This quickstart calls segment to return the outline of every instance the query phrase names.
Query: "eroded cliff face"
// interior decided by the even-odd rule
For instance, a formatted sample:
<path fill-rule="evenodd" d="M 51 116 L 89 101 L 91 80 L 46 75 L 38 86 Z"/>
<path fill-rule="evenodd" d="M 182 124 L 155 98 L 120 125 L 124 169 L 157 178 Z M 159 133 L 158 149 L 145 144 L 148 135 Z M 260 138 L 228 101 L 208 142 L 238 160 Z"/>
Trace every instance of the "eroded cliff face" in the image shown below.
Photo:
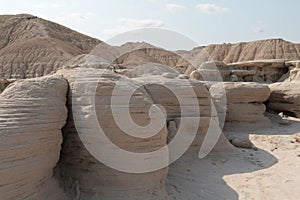
<path fill-rule="evenodd" d="M 88 138 L 79 137 L 79 131 L 85 133 L 91 130 L 98 134 L 99 129 L 97 126 L 98 123 L 108 138 L 118 147 L 131 152 L 142 153 L 154 151 L 159 149 L 165 145 L 167 141 L 167 130 L 165 124 L 158 133 L 149 138 L 135 138 L 143 136 L 142 131 L 135 137 L 127 135 L 116 123 L 114 117 L 121 116 L 126 110 L 126 100 L 127 96 L 126 91 L 131 91 L 138 82 L 127 79 L 126 84 L 121 84 L 121 93 L 115 95 L 118 101 L 116 104 L 111 103 L 112 94 L 115 87 L 121 77 L 117 74 L 104 70 L 94 70 L 85 72 L 77 76 L 78 70 L 60 70 L 58 73 L 63 75 L 69 82 L 70 86 L 69 95 L 68 106 L 70 113 L 67 125 L 63 130 L 64 134 L 64 143 L 59 166 L 61 178 L 67 192 L 71 194 L 72 198 L 85 199 L 154 199 L 166 199 L 165 184 L 164 186 L 167 173 L 167 167 L 154 172 L 135 174 L 118 171 L 105 165 L 95 158 L 93 154 L 86 149 L 86 142 L 96 145 L 103 145 L 103 152 L 111 152 L 109 148 L 115 148 L 110 146 L 108 142 L 95 140 L 90 141 Z M 148 111 L 153 102 L 144 87 L 140 87 L 131 98 L 130 109 L 129 113 L 135 122 L 141 125 L 147 125 L 150 121 Z M 95 109 L 97 120 L 96 124 L 92 123 L 92 108 L 93 102 L 83 100 L 90 97 L 92 98 L 95 93 Z M 110 154 L 106 155 L 114 159 L 123 159 L 121 154 Z M 94 94 L 89 92 L 89 87 L 96 83 Z M 155 120 L 165 120 L 159 115 L 154 115 Z M 130 123 L 129 119 L 124 117 L 120 120 Z M 112 106 L 117 108 L 114 114 L 112 112 Z M 152 160 L 156 158 L 148 156 L 148 159 Z M 78 118 L 76 123 L 74 123 L 74 118 Z M 80 94 L 84 90 L 84 96 Z M 85 118 L 82 124 L 80 121 Z"/>
<path fill-rule="evenodd" d="M 27 15 L 1 15 L 0 20 L 0 78 L 26 78 L 39 77 L 54 72 L 70 59 L 79 55 L 89 53 L 100 41 L 96 39 L 89 37 L 57 24 L 31 15 Z"/>
<path fill-rule="evenodd" d="M 0 199 L 6 200 L 17 199 L 50 199 L 53 194 L 48 196 L 42 193 L 43 187 L 52 178 L 53 170 L 58 161 L 61 147 L 62 139 L 61 129 L 65 124 L 67 116 L 67 110 L 65 106 L 67 87 L 67 82 L 61 77 L 56 75 L 39 78 L 17 81 L 9 85 L 0 96 L 0 119 L 1 123 L 0 134 Z M 51 190 L 55 193 L 59 192 L 58 187 Z"/>
<path fill-rule="evenodd" d="M 94 56 L 100 56 L 101 60 L 93 59 L 88 59 L 88 62 L 95 62 L 95 65 L 103 64 L 104 59 L 108 66 L 112 63 L 119 68 L 126 68 L 130 69 L 150 62 L 165 65 L 174 69 L 181 73 L 189 74 L 194 70 L 199 68 L 202 63 L 209 61 L 220 61 L 231 65 L 228 67 L 235 71 L 240 81 L 251 81 L 268 82 L 276 80 L 283 70 L 268 65 L 261 67 L 261 63 L 256 66 L 251 64 L 251 69 L 246 72 L 248 66 L 240 68 L 238 63 L 256 60 L 282 59 L 289 60 L 300 60 L 300 48 L 299 44 L 292 43 L 279 39 L 274 39 L 249 42 L 245 42 L 234 44 L 220 44 L 204 46 L 187 51 L 168 51 L 143 42 L 139 43 L 129 43 L 119 46 L 111 46 L 99 40 L 84 35 L 60 25 L 31 15 L 24 14 L 20 15 L 0 15 L 0 24 L 0 78 L 15 78 L 20 79 L 38 77 L 55 72 L 65 65 L 76 65 L 84 63 L 85 57 Z M 254 71 L 260 75 L 254 76 Z"/>
<path fill-rule="evenodd" d="M 248 131 L 253 126 L 266 126 L 270 122 L 264 115 L 265 107 L 263 102 L 267 100 L 270 94 L 270 90 L 267 85 L 256 83 L 214 83 L 210 82 L 206 83 L 195 80 L 183 80 L 176 76 L 146 75 L 132 79 L 108 70 L 94 69 L 86 69 L 82 71 L 78 68 L 58 70 L 57 75 L 19 81 L 10 84 L 1 95 L 1 107 L 0 112 L 4 122 L 1 131 L 3 154 L 1 163 L 4 169 L 1 173 L 2 188 L 0 194 L 5 196 L 1 199 L 21 198 L 36 199 L 49 197 L 53 194 L 58 194 L 57 199 L 90 199 L 165 199 L 189 194 L 181 194 L 189 184 L 179 175 L 182 170 L 190 166 L 189 174 L 206 173 L 198 169 L 202 162 L 206 166 L 211 157 L 203 161 L 199 161 L 198 155 L 212 120 L 218 120 L 226 115 L 225 129 L 245 127 Z M 189 139 L 196 129 L 196 137 L 180 160 L 167 167 L 153 172 L 135 174 L 120 171 L 107 166 L 89 149 L 89 145 L 103 147 L 104 152 L 111 147 L 104 141 L 99 141 L 96 137 L 91 139 L 80 134 L 86 132 L 90 134 L 98 134 L 98 122 L 109 140 L 119 147 L 130 152 L 141 153 L 156 151 L 172 141 L 182 124 L 185 128 L 185 136 Z M 165 117 L 156 112 L 151 114 L 152 119 L 163 122 L 162 128 L 155 134 L 149 138 L 138 138 L 144 134 L 143 130 L 137 131 L 137 137 L 128 135 L 116 121 L 116 116 L 124 116 L 128 102 L 127 98 L 131 90 L 136 90 L 132 95 L 129 102 L 129 113 L 135 123 L 141 126 L 147 126 L 151 120 L 148 110 L 155 105 L 161 105 L 165 113 Z M 233 155 L 237 153 L 222 134 L 210 155 L 217 156 L 224 154 Z M 59 163 L 56 169 L 56 178 L 60 180 L 61 188 L 55 183 L 50 187 L 45 188 L 51 180 L 52 173 L 58 161 L 62 135 L 61 128 L 63 127 L 64 142 L 62 146 Z M 215 108 L 220 112 L 216 113 L 211 108 L 211 101 L 220 101 L 226 96 L 227 103 Z M 109 159 L 124 159 L 121 154 L 108 154 Z M 201 195 L 196 189 L 192 191 L 190 198 Z M 65 105 L 66 97 L 69 114 L 66 126 L 66 109 Z M 181 184 L 185 185 L 182 189 L 173 190 Z M 182 102 L 177 99 L 176 94 L 184 98 Z M 91 123 L 93 116 L 97 120 L 97 124 Z M 131 122 L 126 118 L 121 117 L 126 124 Z M 146 160 L 150 161 L 157 158 L 149 156 Z M 69 87 L 68 98 L 66 95 L 68 83 Z M 170 157 L 166 153 L 165 162 Z M 191 187 L 198 185 L 192 181 Z M 194 106 L 199 108 L 200 113 L 196 111 Z M 194 95 L 186 91 L 192 90 Z M 194 179 L 187 174 L 188 179 Z M 117 85 L 119 90 L 115 92 Z"/>
<path fill-rule="evenodd" d="M 225 83 L 218 83 L 211 86 L 210 90 L 212 91 L 214 98 L 219 99 L 222 95 L 226 95 L 227 100 L 226 105 L 221 105 L 226 107 L 226 118 L 225 129 L 233 130 L 236 129 L 248 128 L 255 125 L 256 129 L 262 126 L 266 127 L 270 126 L 270 122 L 268 118 L 264 114 L 266 110 L 264 103 L 270 96 L 270 90 L 268 86 L 263 84 L 255 83 L 245 83 L 235 82 L 237 83 L 230 82 Z M 225 89 L 226 93 L 221 94 L 220 89 L 223 86 Z"/>
<path fill-rule="evenodd" d="M 269 99 L 268 108 L 277 112 L 282 112 L 288 115 L 294 116 L 299 118 L 300 116 L 300 96 L 299 92 L 300 88 L 300 81 L 285 81 L 287 82 L 276 83 L 272 84 L 269 86 L 271 90 L 271 95 Z"/>
<path fill-rule="evenodd" d="M 221 61 L 228 63 L 233 63 L 237 62 L 257 60 L 276 59 L 287 59 L 292 60 L 299 59 L 300 55 L 299 53 L 300 48 L 300 44 L 291 43 L 281 39 L 271 39 L 267 40 L 262 40 L 250 42 L 244 42 L 233 44 L 223 44 L 209 45 L 204 48 L 210 56 L 212 60 Z M 197 48 L 193 50 L 197 52 Z"/>
<path fill-rule="evenodd" d="M 107 148 L 116 148 L 109 146 L 107 142 L 94 140 L 82 137 L 81 133 L 98 134 L 99 127 L 101 127 L 109 139 L 120 148 L 137 153 L 153 152 L 163 147 L 174 139 L 181 125 L 185 127 L 185 134 L 188 139 L 196 130 L 196 135 L 182 159 L 190 159 L 197 156 L 212 121 L 225 117 L 226 107 L 228 107 L 226 123 L 236 122 L 234 126 L 239 127 L 243 123 L 249 125 L 248 128 L 258 123 L 267 126 L 268 119 L 264 117 L 265 108 L 263 102 L 268 98 L 270 91 L 267 86 L 253 83 L 226 83 L 224 88 L 225 94 L 217 84 L 210 87 L 210 92 L 203 82 L 186 80 L 172 77 L 154 76 L 150 75 L 132 79 L 107 70 L 97 69 L 83 69 L 84 73 L 77 69 L 64 69 L 57 72 L 62 75 L 68 80 L 70 86 L 68 99 L 69 116 L 67 124 L 63 129 L 64 137 L 64 142 L 59 165 L 59 178 L 66 192 L 74 199 L 154 199 L 167 199 L 171 189 L 166 186 L 168 167 L 152 172 L 135 174 L 118 171 L 107 166 L 100 161 L 96 155 L 87 148 L 90 144 L 96 146 L 100 144 L 103 148 L 103 152 L 107 152 Z M 116 121 L 116 116 L 127 123 L 131 122 L 124 115 L 124 109 L 128 102 L 126 101 L 127 91 L 135 90 L 130 99 L 130 116 L 138 125 L 145 126 L 150 123 L 149 108 L 156 104 L 161 106 L 165 113 L 165 117 L 152 113 L 153 120 L 164 121 L 164 126 L 159 132 L 146 139 L 140 138 L 144 133 L 138 132 L 135 138 L 129 135 Z M 224 152 L 233 148 L 222 134 L 212 152 Z M 227 95 L 228 101 L 226 105 L 221 104 L 222 108 L 216 113 L 212 111 L 211 102 L 211 94 L 216 102 L 224 97 L 219 94 Z M 110 154 L 110 159 L 126 159 L 126 157 L 121 158 L 122 154 Z M 170 165 L 172 173 L 179 170 L 178 165 Z M 127 80 L 120 85 L 117 85 L 121 78 Z M 115 88 L 119 86 L 121 93 L 115 93 Z M 187 90 L 192 90 L 196 96 L 191 95 Z M 116 100 L 117 104 L 112 104 L 112 97 Z M 181 101 L 177 99 L 176 94 L 182 97 Z M 112 107 L 118 108 L 113 114 Z M 157 159 L 150 156 L 146 160 Z M 223 127 L 215 127 L 216 131 Z M 95 116 L 97 121 L 92 121 Z M 194 106 L 200 109 L 198 111 Z"/>

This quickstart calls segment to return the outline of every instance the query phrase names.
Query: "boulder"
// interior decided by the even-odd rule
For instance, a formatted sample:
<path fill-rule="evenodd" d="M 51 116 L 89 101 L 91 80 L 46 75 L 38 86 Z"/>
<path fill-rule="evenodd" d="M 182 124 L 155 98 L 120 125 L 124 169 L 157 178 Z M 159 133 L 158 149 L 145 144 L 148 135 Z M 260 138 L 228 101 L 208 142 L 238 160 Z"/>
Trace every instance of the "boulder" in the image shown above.
<path fill-rule="evenodd" d="M 110 153 L 116 148 L 109 145 L 111 141 L 114 144 L 119 148 L 129 152 L 140 153 L 145 153 L 155 151 L 164 146 L 167 142 L 167 133 L 166 122 L 164 116 L 153 113 L 152 117 L 157 121 L 162 122 L 162 128 L 152 136 L 147 138 L 142 138 L 145 130 L 127 132 L 119 123 L 130 124 L 130 117 L 138 126 L 146 126 L 151 120 L 148 115 L 149 109 L 154 103 L 143 86 L 139 87 L 137 82 L 124 76 L 105 70 L 89 69 L 80 76 L 77 76 L 78 69 L 66 69 L 57 71 L 69 81 L 70 88 L 68 105 L 70 113 L 67 124 L 63 130 L 64 136 L 64 144 L 59 165 L 60 177 L 67 192 L 71 195 L 73 199 L 78 197 L 82 200 L 89 199 L 118 200 L 131 199 L 129 200 L 148 199 L 162 199 L 166 198 L 165 183 L 168 167 L 151 172 L 145 173 L 138 171 L 133 171 L 138 164 L 132 161 L 122 153 Z M 109 141 L 95 139 L 87 137 L 83 134 L 91 131 L 98 134 L 99 129 L 93 121 L 93 102 L 85 101 L 86 98 L 95 96 L 95 110 L 97 121 L 105 134 Z M 125 114 L 127 105 L 126 98 L 128 94 L 127 91 L 134 91 L 137 85 L 138 88 L 131 97 L 130 101 L 129 118 L 121 117 L 121 119 L 115 119 Z M 100 153 L 107 152 L 105 158 L 109 160 L 106 162 L 97 156 L 91 149 L 87 148 L 89 144 L 102 148 Z M 132 172 L 128 172 L 125 165 L 113 166 L 109 165 L 110 161 L 115 159 L 122 160 L 132 166 Z M 123 78 L 125 82 L 121 82 L 119 93 L 112 94 L 120 78 Z M 146 156 L 145 161 L 149 163 L 157 158 Z M 96 90 L 93 94 L 89 88 L 95 83 Z M 113 95 L 117 102 L 113 103 L 111 101 Z M 138 135 L 135 136 L 129 135 L 134 132 Z M 112 107 L 116 108 L 113 114 Z"/>
<path fill-rule="evenodd" d="M 287 73 L 288 69 L 285 64 L 286 60 L 278 59 L 271 59 L 269 60 L 260 60 L 248 61 L 233 63 L 228 64 L 225 68 L 225 69 L 229 70 L 231 75 L 232 74 L 238 76 L 238 80 L 242 82 L 244 81 L 247 82 L 256 82 L 265 83 L 263 82 L 269 83 L 273 83 L 277 81 L 286 73 Z"/>
<path fill-rule="evenodd" d="M 293 115 L 299 118 L 300 116 L 300 92 L 299 94 L 300 88 L 300 81 L 293 81 L 289 82 L 286 82 L 276 83 L 269 85 L 269 86 L 271 90 L 271 94 L 268 100 L 269 101 L 268 106 L 269 109 L 279 112 L 285 112 L 289 114 L 289 115 Z"/>
<path fill-rule="evenodd" d="M 290 73 L 288 74 L 289 76 L 288 78 L 287 76 L 285 80 L 290 81 L 300 81 L 300 60 L 295 60 L 293 61 L 289 61 L 285 63 L 288 68 L 289 66 Z"/>
<path fill-rule="evenodd" d="M 235 82 L 226 82 L 222 83 L 213 84 L 210 88 L 210 92 L 213 98 L 217 101 L 222 98 L 226 95 L 227 103 L 222 107 L 226 107 L 226 118 L 225 129 L 233 129 L 238 128 L 242 124 L 246 126 L 255 124 L 256 127 L 264 126 L 263 127 L 270 125 L 270 120 L 263 115 L 266 109 L 265 105 L 263 103 L 267 100 L 270 95 L 270 90 L 267 85 L 257 83 Z M 221 88 L 224 87 L 227 94 L 222 93 Z"/>
<path fill-rule="evenodd" d="M 51 196 L 45 196 L 41 193 L 43 185 L 52 177 L 53 169 L 56 165 L 59 159 L 59 155 L 62 141 L 62 134 L 61 129 L 65 124 L 67 116 L 67 110 L 65 106 L 66 101 L 67 83 L 61 76 L 56 75 L 14 82 L 9 85 L 0 96 L 0 122 L 1 120 L 0 130 L 0 199 L 4 200 L 19 199 L 51 199 Z M 58 191 L 54 190 L 55 194 Z"/>

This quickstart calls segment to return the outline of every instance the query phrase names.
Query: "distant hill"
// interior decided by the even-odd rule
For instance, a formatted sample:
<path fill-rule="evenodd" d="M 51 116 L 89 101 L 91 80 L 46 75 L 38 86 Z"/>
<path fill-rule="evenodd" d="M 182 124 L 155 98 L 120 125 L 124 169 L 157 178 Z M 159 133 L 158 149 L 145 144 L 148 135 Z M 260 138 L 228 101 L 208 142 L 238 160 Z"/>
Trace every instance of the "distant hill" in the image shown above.
<path fill-rule="evenodd" d="M 22 14 L 20 15 L 0 15 L 0 77 L 11 78 L 27 78 L 45 75 L 54 71 L 70 59 L 81 54 L 89 53 L 101 41 L 87 36 L 55 23 L 35 17 L 31 15 Z"/>
<path fill-rule="evenodd" d="M 174 52 L 161 49 L 149 44 L 142 42 L 134 43 L 130 42 L 120 46 L 111 46 L 97 39 L 87 36 L 55 23 L 27 14 L 19 15 L 0 15 L 0 78 L 26 78 L 42 76 L 50 73 L 65 65 L 75 65 L 84 63 L 97 65 L 104 62 L 116 64 L 123 68 L 131 68 L 148 63 L 156 63 L 169 66 L 181 72 L 189 72 L 194 69 L 191 64 L 198 66 L 203 62 L 208 60 L 221 61 L 228 63 L 257 60 L 272 59 L 300 60 L 300 44 L 296 44 L 279 39 L 273 39 L 250 42 L 244 42 L 233 44 L 214 44 L 195 48 L 189 51 L 178 51 Z M 86 56 L 92 51 L 92 56 Z"/>
<path fill-rule="evenodd" d="M 140 63 L 151 62 L 156 62 L 160 64 L 164 64 L 176 69 L 181 72 L 188 70 L 191 63 L 195 66 L 200 66 L 204 62 L 209 60 L 218 61 L 222 61 L 226 63 L 233 63 L 237 62 L 259 60 L 275 59 L 300 60 L 300 44 L 293 43 L 280 39 L 269 39 L 267 40 L 262 40 L 250 42 L 244 42 L 233 44 L 214 44 L 195 48 L 189 51 L 179 50 L 181 51 L 172 52 L 147 46 L 146 44 L 144 49 L 136 50 L 128 53 L 122 56 L 118 59 L 118 63 L 129 67 L 136 66 Z M 129 44 L 133 50 L 134 43 Z"/>
<path fill-rule="evenodd" d="M 215 44 L 209 45 L 204 48 L 210 56 L 212 60 L 223 61 L 226 63 L 231 63 L 236 62 L 257 60 L 272 59 L 287 59 L 291 60 L 300 59 L 300 44 L 291 43 L 282 39 L 270 39 L 266 40 L 262 40 L 250 42 L 244 42 L 233 44 Z M 197 51 L 197 48 L 196 48 L 191 51 Z"/>

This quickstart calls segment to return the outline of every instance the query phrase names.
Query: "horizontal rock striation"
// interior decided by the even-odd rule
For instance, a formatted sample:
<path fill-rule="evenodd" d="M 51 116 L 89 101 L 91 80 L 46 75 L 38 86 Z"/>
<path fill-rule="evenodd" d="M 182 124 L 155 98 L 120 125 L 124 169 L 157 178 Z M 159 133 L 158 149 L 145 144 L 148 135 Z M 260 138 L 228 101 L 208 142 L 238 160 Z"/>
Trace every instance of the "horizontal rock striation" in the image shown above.
<path fill-rule="evenodd" d="M 226 105 L 222 105 L 227 107 L 225 128 L 230 129 L 239 128 L 243 125 L 255 125 L 255 127 L 268 126 L 270 122 L 268 118 L 263 115 L 266 109 L 265 105 L 263 103 L 269 98 L 270 94 L 270 90 L 268 86 L 263 84 L 255 83 L 235 82 L 237 83 L 229 82 L 224 83 L 218 83 L 211 86 L 210 89 L 214 99 L 218 99 L 226 95 L 227 101 Z M 223 94 L 219 91 L 221 87 L 220 85 L 224 86 L 226 93 L 227 94 Z"/>
<path fill-rule="evenodd" d="M 300 116 L 300 93 L 299 95 L 300 87 L 300 81 L 286 81 L 288 82 L 284 82 L 271 84 L 269 86 L 271 90 L 271 94 L 268 100 L 268 108 L 275 111 L 279 112 L 283 112 L 289 115 L 295 116 L 299 118 Z"/>
<path fill-rule="evenodd" d="M 104 140 L 90 139 L 85 137 L 84 133 L 88 133 L 90 129 L 94 134 L 99 134 L 98 122 L 107 138 L 118 147 L 130 152 L 141 153 L 156 151 L 165 145 L 167 141 L 167 131 L 164 116 L 155 114 L 152 117 L 156 120 L 163 122 L 162 129 L 152 136 L 148 138 L 137 138 L 143 136 L 145 130 L 136 131 L 132 130 L 132 133 L 136 132 L 136 137 L 128 135 L 128 133 L 120 128 L 117 123 L 116 116 L 122 117 L 120 123 L 123 122 L 130 124 L 129 118 L 123 117 L 126 110 L 128 91 L 134 91 L 136 86 L 139 86 L 130 99 L 130 115 L 136 124 L 142 126 L 146 126 L 151 120 L 148 115 L 149 109 L 154 103 L 142 85 L 140 88 L 138 82 L 125 78 L 120 87 L 120 93 L 114 94 L 117 102 L 113 103 L 111 101 L 113 91 L 121 77 L 120 75 L 104 70 L 89 69 L 77 77 L 78 69 L 65 69 L 59 71 L 69 82 L 70 86 L 68 106 L 71 113 L 64 131 L 64 144 L 59 165 L 62 183 L 63 182 L 66 190 L 71 195 L 73 199 L 107 199 L 111 200 L 124 199 L 132 200 L 137 199 L 165 199 L 166 195 L 164 182 L 167 174 L 167 167 L 157 171 L 146 173 L 133 174 L 116 170 L 107 166 L 97 159 L 97 155 L 92 152 L 87 150 L 87 143 L 95 146 L 100 145 L 100 152 L 108 152 L 106 156 L 110 159 L 126 159 L 126 157 L 118 157 L 123 153 L 112 153 L 110 144 Z M 95 83 L 96 90 L 91 93 L 89 87 Z M 96 113 L 96 124 L 91 122 L 93 117 L 92 113 Z M 91 111 L 93 103 L 95 103 L 95 112 Z M 146 156 L 149 162 L 155 158 Z M 139 163 L 131 163 L 133 169 Z M 96 102 L 91 102 L 87 99 L 91 97 Z M 117 107 L 114 114 L 111 107 Z M 122 164 L 117 168 L 122 169 Z"/>
<path fill-rule="evenodd" d="M 167 199 L 165 183 L 168 172 L 168 167 L 152 172 L 135 174 L 118 171 L 127 168 L 124 166 L 109 166 L 114 159 L 123 160 L 129 160 L 123 153 L 111 153 L 110 148 L 121 148 L 130 152 L 141 153 L 146 153 L 157 151 L 173 140 L 180 126 L 184 126 L 186 140 L 195 134 L 195 140 L 191 139 L 191 147 L 187 146 L 188 151 L 194 155 L 198 152 L 202 144 L 211 120 L 218 118 L 217 113 L 212 113 L 210 95 L 205 85 L 198 81 L 183 80 L 175 78 L 166 78 L 162 76 L 149 76 L 130 79 L 107 70 L 95 69 L 86 69 L 82 71 L 78 69 L 61 69 L 57 73 L 62 75 L 68 80 L 70 85 L 68 107 L 72 112 L 64 129 L 64 144 L 59 164 L 60 178 L 67 192 L 75 199 L 142 199 Z M 127 131 L 122 128 L 130 126 L 130 117 L 138 126 L 148 126 L 152 120 L 163 124 L 162 129 L 149 135 L 141 128 L 138 132 L 133 129 Z M 88 134 L 100 134 L 98 123 L 108 139 L 118 147 L 111 147 L 105 139 L 98 140 L 96 136 L 88 139 Z M 110 162 L 105 162 L 105 158 L 97 156 L 90 147 L 100 145 L 99 150 L 103 147 L 100 152 L 107 152 Z M 160 163 L 169 161 L 169 154 L 161 155 L 164 160 L 160 158 L 149 156 L 142 162 L 149 161 L 149 168 L 153 165 L 151 161 L 157 159 Z M 130 96 L 129 116 L 125 118 L 126 107 L 128 103 L 126 99 L 131 91 L 136 91 Z M 225 139 L 221 136 L 217 149 L 229 146 Z M 132 170 L 141 164 L 137 161 L 132 164 Z M 158 107 L 164 112 L 160 114 L 154 108 Z M 147 128 L 149 132 L 153 131 L 157 127 Z M 126 122 L 121 124 L 119 120 Z M 93 117 L 97 118 L 95 123 Z M 135 136 L 129 135 L 135 133 Z M 93 112 L 93 104 L 95 109 Z"/>
<path fill-rule="evenodd" d="M 281 79 L 282 76 L 286 74 L 289 70 L 288 66 L 285 63 L 286 60 L 257 60 L 253 61 L 249 61 L 234 63 L 225 64 L 224 62 L 206 62 L 202 64 L 198 70 L 205 81 L 224 81 L 245 82 L 273 83 Z"/>
<path fill-rule="evenodd" d="M 49 198 L 50 197 L 40 196 L 41 187 L 51 178 L 53 169 L 58 161 L 62 140 L 62 134 L 61 129 L 65 124 L 67 116 L 67 110 L 65 106 L 67 87 L 67 82 L 61 77 L 56 75 L 14 82 L 9 85 L 0 96 L 0 186 L 0 199 L 4 200 L 19 199 L 25 199 L 32 200 Z"/>
<path fill-rule="evenodd" d="M 218 61 L 222 61 L 226 63 L 233 63 L 237 62 L 257 60 L 274 59 L 284 59 L 295 60 L 300 58 L 300 44 L 293 43 L 280 39 L 270 39 L 266 40 L 262 40 L 250 42 L 244 42 L 233 44 L 215 44 L 209 45 L 204 48 L 212 60 Z M 197 51 L 197 47 L 195 49 L 191 51 Z"/>
<path fill-rule="evenodd" d="M 57 24 L 31 15 L 21 14 L 23 15 L 0 15 L 0 78 L 27 78 L 38 77 L 49 74 L 61 67 L 69 60 L 79 55 L 89 53 L 100 41 L 96 39 L 89 37 Z"/>

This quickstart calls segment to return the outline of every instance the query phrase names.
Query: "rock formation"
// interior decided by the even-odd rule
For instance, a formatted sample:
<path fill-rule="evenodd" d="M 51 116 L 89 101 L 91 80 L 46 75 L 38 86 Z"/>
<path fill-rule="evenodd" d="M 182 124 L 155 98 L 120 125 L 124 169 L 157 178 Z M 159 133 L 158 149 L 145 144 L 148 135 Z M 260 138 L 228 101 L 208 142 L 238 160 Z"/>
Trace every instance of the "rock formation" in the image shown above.
<path fill-rule="evenodd" d="M 61 77 L 56 75 L 54 76 L 48 76 L 40 78 L 18 81 L 9 85 L 0 96 L 0 118 L 1 122 L 0 137 L 0 199 L 4 200 L 19 199 L 48 199 L 41 194 L 42 188 L 52 176 L 53 170 L 58 161 L 61 147 L 62 139 L 61 129 L 65 124 L 67 116 L 67 110 L 65 106 L 67 87 L 67 82 Z"/>
<path fill-rule="evenodd" d="M 80 137 L 80 131 L 97 130 L 97 126 L 89 122 L 92 118 L 90 111 L 92 102 L 84 99 L 94 95 L 88 92 L 93 90 L 90 86 L 96 83 L 95 104 L 95 111 L 101 127 L 109 139 L 118 146 L 126 150 L 139 153 L 155 151 L 161 148 L 173 140 L 180 126 L 184 127 L 187 139 L 196 131 L 196 137 L 189 151 L 198 152 L 202 144 L 211 120 L 218 118 L 216 114 L 212 114 L 211 107 L 211 102 L 208 91 L 204 84 L 198 81 L 191 81 L 172 78 L 166 78 L 163 76 L 147 76 L 131 79 L 111 72 L 106 70 L 96 69 L 87 69 L 83 73 L 78 69 L 64 69 L 57 72 L 64 76 L 69 82 L 70 86 L 68 106 L 70 111 L 74 114 L 69 116 L 68 122 L 63 130 L 64 134 L 64 144 L 59 165 L 60 173 L 60 178 L 67 192 L 74 198 L 87 199 L 151 199 L 155 198 L 159 199 L 163 199 L 167 198 L 165 184 L 168 168 L 164 168 L 160 170 L 148 173 L 133 174 L 117 171 L 106 166 L 95 158 L 95 155 L 88 151 L 84 142 L 97 142 Z M 126 134 L 116 122 L 116 116 L 123 116 L 126 106 L 126 91 L 134 90 L 134 88 L 138 88 L 130 99 L 130 116 L 139 126 L 146 126 L 150 121 L 148 114 L 149 108 L 155 104 L 160 106 L 164 111 L 166 115 L 151 114 L 153 120 L 157 120 L 164 123 L 164 128 L 150 138 L 135 138 Z M 115 93 L 118 104 L 113 104 L 111 98 L 120 79 L 125 79 L 125 83 L 121 82 L 121 93 Z M 80 123 L 80 118 L 78 113 L 85 119 L 84 123 Z M 112 108 L 117 106 L 118 108 L 113 115 Z M 112 157 L 118 158 L 118 154 L 108 154 Z M 84 97 L 80 96 L 80 91 L 85 93 Z M 199 108 L 200 114 L 195 110 L 195 106 Z M 175 94 L 183 98 L 181 102 Z M 123 117 L 127 124 L 131 122 Z M 142 136 L 142 129 L 138 136 Z M 80 114 L 80 110 L 85 112 Z M 199 120 L 199 125 L 195 123 Z M 223 143 L 226 141 L 222 138 Z M 170 157 L 166 154 L 166 158 Z M 149 157 L 148 160 L 154 158 Z"/>
<path fill-rule="evenodd" d="M 279 81 L 287 72 L 288 74 L 289 68 L 286 64 L 285 60 L 256 60 L 254 61 L 250 61 L 234 63 L 225 64 L 224 62 L 206 62 L 201 64 L 198 70 L 203 78 L 201 80 L 210 81 L 223 81 L 246 82 L 272 83 Z"/>
<path fill-rule="evenodd" d="M 154 151 L 160 148 L 166 144 L 167 136 L 167 130 L 165 125 L 155 136 L 146 139 L 133 137 L 126 134 L 116 123 L 114 117 L 121 115 L 126 111 L 126 92 L 117 95 L 117 99 L 119 99 L 117 105 L 112 105 L 118 107 L 115 114 L 112 113 L 111 102 L 112 93 L 118 82 L 120 76 L 109 71 L 101 70 L 95 70 L 90 73 L 84 73 L 84 77 L 77 77 L 77 83 L 76 78 L 77 69 L 71 70 L 66 69 L 58 72 L 64 76 L 69 82 L 70 86 L 68 106 L 71 112 L 73 107 L 73 114 L 81 115 L 88 120 L 87 123 L 75 125 L 71 114 L 64 130 L 64 144 L 60 164 L 61 178 L 67 191 L 71 194 L 73 198 L 79 197 L 83 200 L 88 199 L 151 199 L 155 198 L 160 199 L 164 199 L 166 195 L 164 183 L 167 173 L 167 168 L 150 173 L 134 174 L 121 172 L 106 166 L 91 155 L 80 140 L 77 130 L 87 131 L 95 126 L 95 124 L 90 124 L 91 117 L 90 112 L 91 103 L 84 101 L 80 95 L 80 87 L 90 87 L 91 84 L 96 83 L 95 103 L 97 116 L 100 124 L 107 137 L 118 146 L 128 151 L 138 153 Z M 131 98 L 130 114 L 133 119 L 137 123 L 144 126 L 149 122 L 148 111 L 153 102 L 147 93 L 145 88 L 141 87 L 135 92 Z M 123 91 L 131 91 L 137 83 L 127 78 L 126 84 L 121 85 Z M 83 109 L 87 113 L 76 113 Z M 163 121 L 161 119 L 156 116 L 156 120 Z M 117 155 L 108 155 L 118 158 Z M 127 122 L 127 118 L 121 118 Z M 85 98 L 89 96 L 87 92 Z"/>
<path fill-rule="evenodd" d="M 262 40 L 250 42 L 244 42 L 233 44 L 215 44 L 209 45 L 204 48 L 209 55 L 212 60 L 218 61 L 222 61 L 226 63 L 232 63 L 239 62 L 256 60 L 277 59 L 283 59 L 296 60 L 300 58 L 300 44 L 296 44 L 279 39 L 270 39 L 268 40 Z M 198 50 L 204 47 L 198 47 L 191 51 L 192 53 L 194 50 L 194 55 Z"/>
<path fill-rule="evenodd" d="M 299 95 L 300 87 L 300 82 L 298 81 L 294 81 L 288 82 L 289 81 L 286 82 L 276 83 L 269 85 L 271 92 L 270 98 L 267 100 L 269 101 L 268 106 L 269 109 L 279 112 L 283 112 L 289 115 L 295 116 L 299 118 L 300 116 L 300 93 Z"/>
<path fill-rule="evenodd" d="M 286 77 L 283 77 L 288 81 L 300 81 L 300 60 L 296 60 L 294 61 L 290 61 L 285 63 L 288 68 L 289 66 L 289 72 Z"/>
<path fill-rule="evenodd" d="M 270 90 L 267 85 L 256 83 L 250 83 L 228 82 L 224 83 L 218 83 L 211 86 L 210 90 L 213 95 L 213 98 L 217 100 L 224 95 L 226 95 L 227 102 L 225 106 L 227 107 L 225 129 L 230 129 L 241 128 L 241 126 L 247 127 L 255 125 L 255 127 L 265 126 L 266 128 L 270 122 L 268 118 L 263 115 L 266 109 L 265 105 L 263 103 L 267 100 L 270 95 Z M 226 94 L 222 94 L 220 91 L 221 85 L 225 88 Z"/>
<path fill-rule="evenodd" d="M 57 70 L 69 60 L 81 54 L 88 54 L 100 41 L 96 39 L 89 37 L 57 24 L 52 22 L 29 15 L 21 15 L 1 15 L 0 20 L 0 78 L 27 78 L 43 76 Z"/>

